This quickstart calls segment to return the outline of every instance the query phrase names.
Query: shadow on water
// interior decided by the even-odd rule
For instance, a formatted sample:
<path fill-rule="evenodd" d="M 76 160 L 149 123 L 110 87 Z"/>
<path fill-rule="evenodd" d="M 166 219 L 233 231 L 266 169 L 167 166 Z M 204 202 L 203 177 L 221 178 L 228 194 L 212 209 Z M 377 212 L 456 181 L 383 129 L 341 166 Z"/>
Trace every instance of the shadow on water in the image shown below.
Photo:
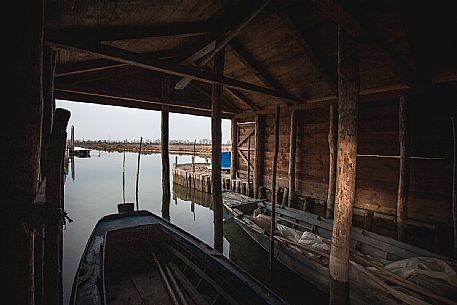
<path fill-rule="evenodd" d="M 284 266 L 280 262 L 276 262 L 273 267 L 274 273 L 272 278 L 269 268 L 269 254 L 259 245 L 239 226 L 235 222 L 228 211 L 224 210 L 224 237 L 229 241 L 229 258 L 260 281 L 270 287 L 288 302 L 292 305 L 323 304 L 328 304 L 328 296 Z M 175 184 L 173 186 L 173 200 L 179 199 L 186 201 L 190 201 L 192 205 L 199 205 L 211 208 L 211 195 Z"/>

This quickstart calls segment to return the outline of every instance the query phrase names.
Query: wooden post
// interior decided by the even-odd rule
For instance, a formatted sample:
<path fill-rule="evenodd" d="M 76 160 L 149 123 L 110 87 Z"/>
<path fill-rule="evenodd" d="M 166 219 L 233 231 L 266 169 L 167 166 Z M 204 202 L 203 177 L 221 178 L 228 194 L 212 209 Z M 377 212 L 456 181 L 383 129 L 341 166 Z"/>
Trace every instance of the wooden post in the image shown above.
<path fill-rule="evenodd" d="M 53 93 L 54 91 L 54 79 L 56 60 L 56 56 L 55 51 L 45 46 L 43 54 L 43 111 L 42 130 L 41 151 L 41 158 L 40 162 L 41 168 L 41 181 L 45 179 L 45 174 L 47 154 L 51 134 L 53 117 L 55 109 L 55 102 Z"/>
<path fill-rule="evenodd" d="M 408 193 L 409 192 L 410 160 L 409 143 L 408 136 L 409 138 L 408 126 L 407 101 L 405 97 L 401 95 L 399 102 L 399 134 L 400 156 L 400 162 L 399 181 L 397 199 L 397 213 L 396 217 L 397 227 L 397 239 L 401 241 L 407 242 L 408 237 L 407 228 Z"/>
<path fill-rule="evenodd" d="M 0 243 L 3 248 L 2 258 L 0 264 L 2 288 L 2 304 L 33 304 L 34 296 L 33 231 L 27 215 L 37 192 L 39 183 L 41 148 L 41 133 L 43 105 L 42 100 L 43 23 L 43 0 L 29 2 L 25 7 L 23 3 L 13 3 L 9 10 L 12 16 L 13 42 L 10 47 L 8 59 L 9 67 L 13 67 L 8 74 L 8 83 L 12 86 L 6 89 L 8 92 L 9 106 L 2 111 L 2 121 L 7 122 L 2 129 L 2 144 L 3 150 L 0 161 L 1 175 L 0 182 L 2 197 L 0 204 L 2 211 L 2 220 L 0 224 Z"/>
<path fill-rule="evenodd" d="M 335 105 L 330 105 L 329 122 L 328 144 L 329 146 L 329 170 L 328 189 L 328 193 L 326 209 L 326 218 L 330 219 L 333 218 L 335 201 L 336 181 L 337 143 L 338 121 L 338 117 Z"/>
<path fill-rule="evenodd" d="M 161 113 L 161 148 L 162 170 L 162 205 L 161 210 L 162 218 L 170 220 L 170 177 L 169 154 L 169 109 L 168 105 L 163 105 Z"/>
<path fill-rule="evenodd" d="M 277 195 L 276 186 L 276 179 L 277 163 L 279 147 L 279 137 L 280 111 L 280 107 L 278 106 L 276 107 L 275 124 L 275 134 L 274 151 L 272 167 L 272 185 L 271 189 L 272 193 L 272 209 L 271 216 L 270 239 L 269 263 L 270 271 L 273 267 L 274 257 L 274 235 L 276 224 L 275 215 Z"/>
<path fill-rule="evenodd" d="M 288 173 L 289 177 L 288 200 L 288 206 L 293 208 L 295 199 L 295 174 L 296 152 L 296 128 L 297 130 L 296 121 L 296 110 L 292 110 L 290 116 L 290 132 L 289 167 Z"/>
<path fill-rule="evenodd" d="M 192 173 L 195 173 L 195 162 L 196 146 L 196 139 L 194 139 L 193 149 L 192 162 Z"/>
<path fill-rule="evenodd" d="M 454 258 L 457 258 L 457 200 L 456 195 L 456 173 L 457 151 L 456 153 L 457 146 L 456 142 L 457 142 L 455 123 L 455 118 L 451 116 L 451 120 L 453 139 L 453 174 L 452 201 L 453 218 L 454 236 Z"/>
<path fill-rule="evenodd" d="M 63 217 L 64 213 L 63 198 L 63 162 L 66 145 L 66 130 L 68 121 L 70 117 L 70 112 L 66 110 L 58 108 L 56 109 L 51 136 L 50 144 L 48 152 L 46 182 L 46 202 L 47 214 L 46 219 L 44 253 L 45 258 L 44 263 L 44 304 L 57 305 L 62 304 L 62 293 L 61 289 L 62 277 L 62 265 L 61 254 L 63 245 L 62 242 Z"/>
<path fill-rule="evenodd" d="M 222 139 L 221 134 L 221 102 L 223 86 L 215 83 L 212 87 L 212 116 L 211 120 L 212 134 L 212 161 L 211 180 L 212 204 L 214 216 L 214 249 L 223 254 L 223 209 L 221 185 L 221 143 Z M 217 75 L 223 76 L 224 66 L 225 49 L 222 49 L 216 56 L 214 60 L 214 70 Z"/>
<path fill-rule="evenodd" d="M 138 198 L 139 192 L 139 178 L 140 166 L 140 162 L 142 146 L 142 137 L 140 137 L 139 149 L 138 154 L 137 165 L 136 182 L 136 209 L 139 210 L 139 202 Z"/>
<path fill-rule="evenodd" d="M 238 156 L 238 127 L 237 120 L 232 118 L 231 123 L 231 167 L 230 169 L 231 179 L 236 179 L 237 174 Z"/>
<path fill-rule="evenodd" d="M 247 161 L 248 161 L 247 168 L 247 181 L 248 185 L 250 185 L 250 181 L 251 171 L 250 166 L 251 168 L 251 152 L 250 154 L 251 148 L 251 137 L 248 137 L 248 144 Z"/>
<path fill-rule="evenodd" d="M 360 85 L 358 63 L 358 46 L 356 41 L 351 37 L 339 26 L 338 31 L 338 111 L 339 115 L 338 134 L 338 166 L 336 186 L 336 197 L 331 249 L 330 254 L 329 269 L 331 277 L 330 298 L 329 304 L 350 304 L 349 297 L 349 262 L 350 240 L 353 210 L 355 195 L 357 149 L 357 114 Z"/>
<path fill-rule="evenodd" d="M 262 146 L 261 141 L 263 126 L 262 127 L 263 121 L 261 115 L 257 114 L 255 118 L 255 141 L 254 164 L 254 197 L 258 199 L 259 197 L 259 188 L 261 184 L 261 177 L 262 157 L 263 159 L 262 152 Z"/>

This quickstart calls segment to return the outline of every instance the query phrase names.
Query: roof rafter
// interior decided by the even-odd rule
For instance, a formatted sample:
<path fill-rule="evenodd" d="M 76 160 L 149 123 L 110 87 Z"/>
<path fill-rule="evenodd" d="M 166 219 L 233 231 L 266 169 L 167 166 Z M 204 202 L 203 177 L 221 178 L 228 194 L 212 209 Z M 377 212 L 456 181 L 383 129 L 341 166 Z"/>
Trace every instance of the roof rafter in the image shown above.
<path fill-rule="evenodd" d="M 135 39 L 170 36 L 182 36 L 180 37 L 192 36 L 219 32 L 219 27 L 215 24 L 211 22 L 194 22 L 190 23 L 180 23 L 148 25 L 130 26 L 92 27 L 71 29 L 55 30 L 49 29 L 45 30 L 45 40 L 57 40 L 64 39 L 68 37 L 72 37 L 72 39 L 84 41 L 96 41 L 100 42 L 105 41 L 113 41 Z"/>
<path fill-rule="evenodd" d="M 280 92 L 284 92 L 288 94 L 286 90 L 266 69 L 263 65 L 258 62 L 255 58 L 243 45 L 239 40 L 233 39 L 230 43 L 230 47 L 235 55 L 255 76 L 267 86 Z"/>
<path fill-rule="evenodd" d="M 322 72 L 326 82 L 333 94 L 337 94 L 337 67 L 331 64 L 329 60 L 325 56 L 322 50 L 315 45 L 311 43 L 304 30 L 300 19 L 292 13 L 290 12 L 284 16 L 285 21 L 290 24 L 293 29 L 300 35 L 301 39 L 301 44 L 306 57 L 310 60 L 314 67 Z"/>
<path fill-rule="evenodd" d="M 46 44 L 54 48 L 67 49 L 94 55 L 106 59 L 128 64 L 150 70 L 183 77 L 187 77 L 204 82 L 212 84 L 219 84 L 231 88 L 258 93 L 293 102 L 303 102 L 304 100 L 273 90 L 230 78 L 217 76 L 213 73 L 209 73 L 205 71 L 201 71 L 191 67 L 187 67 L 164 61 L 159 60 L 140 54 L 110 46 L 97 43 L 85 43 L 83 44 L 69 40 L 64 40 L 60 41 L 46 41 Z"/>
<path fill-rule="evenodd" d="M 391 44 L 381 31 L 369 20 L 356 12 L 356 8 L 352 7 L 344 7 L 335 0 L 312 0 L 315 6 L 325 15 L 330 19 L 344 28 L 349 34 L 355 38 L 360 39 L 364 34 L 376 41 L 379 46 L 383 49 L 398 66 L 403 77 L 409 84 L 415 84 L 418 80 L 416 73 Z"/>
<path fill-rule="evenodd" d="M 268 4 L 271 0 L 264 0 L 256 7 L 246 16 L 232 29 L 227 32 L 221 40 L 217 43 L 215 47 L 198 65 L 201 68 L 205 67 L 215 56 L 219 52 L 251 22 Z M 192 79 L 184 77 L 176 84 L 175 89 L 182 89 L 186 87 L 190 83 Z"/>

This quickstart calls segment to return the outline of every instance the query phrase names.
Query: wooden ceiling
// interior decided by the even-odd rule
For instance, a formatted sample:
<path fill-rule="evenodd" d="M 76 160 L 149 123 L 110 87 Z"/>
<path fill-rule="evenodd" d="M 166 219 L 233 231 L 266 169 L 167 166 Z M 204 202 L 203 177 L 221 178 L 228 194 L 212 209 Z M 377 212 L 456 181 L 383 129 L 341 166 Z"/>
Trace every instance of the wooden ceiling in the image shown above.
<path fill-rule="evenodd" d="M 58 50 L 55 84 L 55 97 L 61 99 L 160 110 L 163 103 L 171 106 L 170 111 L 201 115 L 210 115 L 211 103 L 211 83 L 224 83 L 222 107 L 224 117 L 264 110 L 278 104 L 299 108 L 311 104 L 335 101 L 337 89 L 337 30 L 339 25 L 359 41 L 359 58 L 361 85 L 361 94 L 373 95 L 409 91 L 445 83 L 455 85 L 457 81 L 457 23 L 450 2 L 417 3 L 421 1 L 373 1 L 361 0 L 345 1 L 323 0 L 283 1 L 226 1 L 202 0 L 160 1 L 132 0 L 76 1 L 50 0 L 45 2 L 45 40 L 47 45 Z M 210 57 L 220 45 L 227 41 L 225 52 L 225 69 L 223 78 L 213 75 Z M 194 80 L 183 89 L 174 89 L 169 97 L 163 98 L 163 75 L 171 75 L 172 84 L 182 83 L 183 76 Z"/>

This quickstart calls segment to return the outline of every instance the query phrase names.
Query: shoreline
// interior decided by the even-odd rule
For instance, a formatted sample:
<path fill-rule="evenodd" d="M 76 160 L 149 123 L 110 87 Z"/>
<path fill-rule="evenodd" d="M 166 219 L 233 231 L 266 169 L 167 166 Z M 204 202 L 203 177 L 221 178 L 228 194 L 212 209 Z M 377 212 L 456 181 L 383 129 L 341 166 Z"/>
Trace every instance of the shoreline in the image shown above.
<path fill-rule="evenodd" d="M 77 146 L 89 149 L 110 152 L 138 152 L 139 147 L 139 143 L 129 143 L 107 142 L 88 142 L 76 141 L 74 146 Z M 169 144 L 169 154 L 193 155 L 194 151 L 194 143 L 190 144 Z M 142 143 L 142 154 L 152 154 L 161 152 L 161 143 Z M 195 144 L 195 155 L 198 156 L 211 157 L 211 144 Z M 222 152 L 231 151 L 231 145 L 229 144 L 222 144 Z"/>

